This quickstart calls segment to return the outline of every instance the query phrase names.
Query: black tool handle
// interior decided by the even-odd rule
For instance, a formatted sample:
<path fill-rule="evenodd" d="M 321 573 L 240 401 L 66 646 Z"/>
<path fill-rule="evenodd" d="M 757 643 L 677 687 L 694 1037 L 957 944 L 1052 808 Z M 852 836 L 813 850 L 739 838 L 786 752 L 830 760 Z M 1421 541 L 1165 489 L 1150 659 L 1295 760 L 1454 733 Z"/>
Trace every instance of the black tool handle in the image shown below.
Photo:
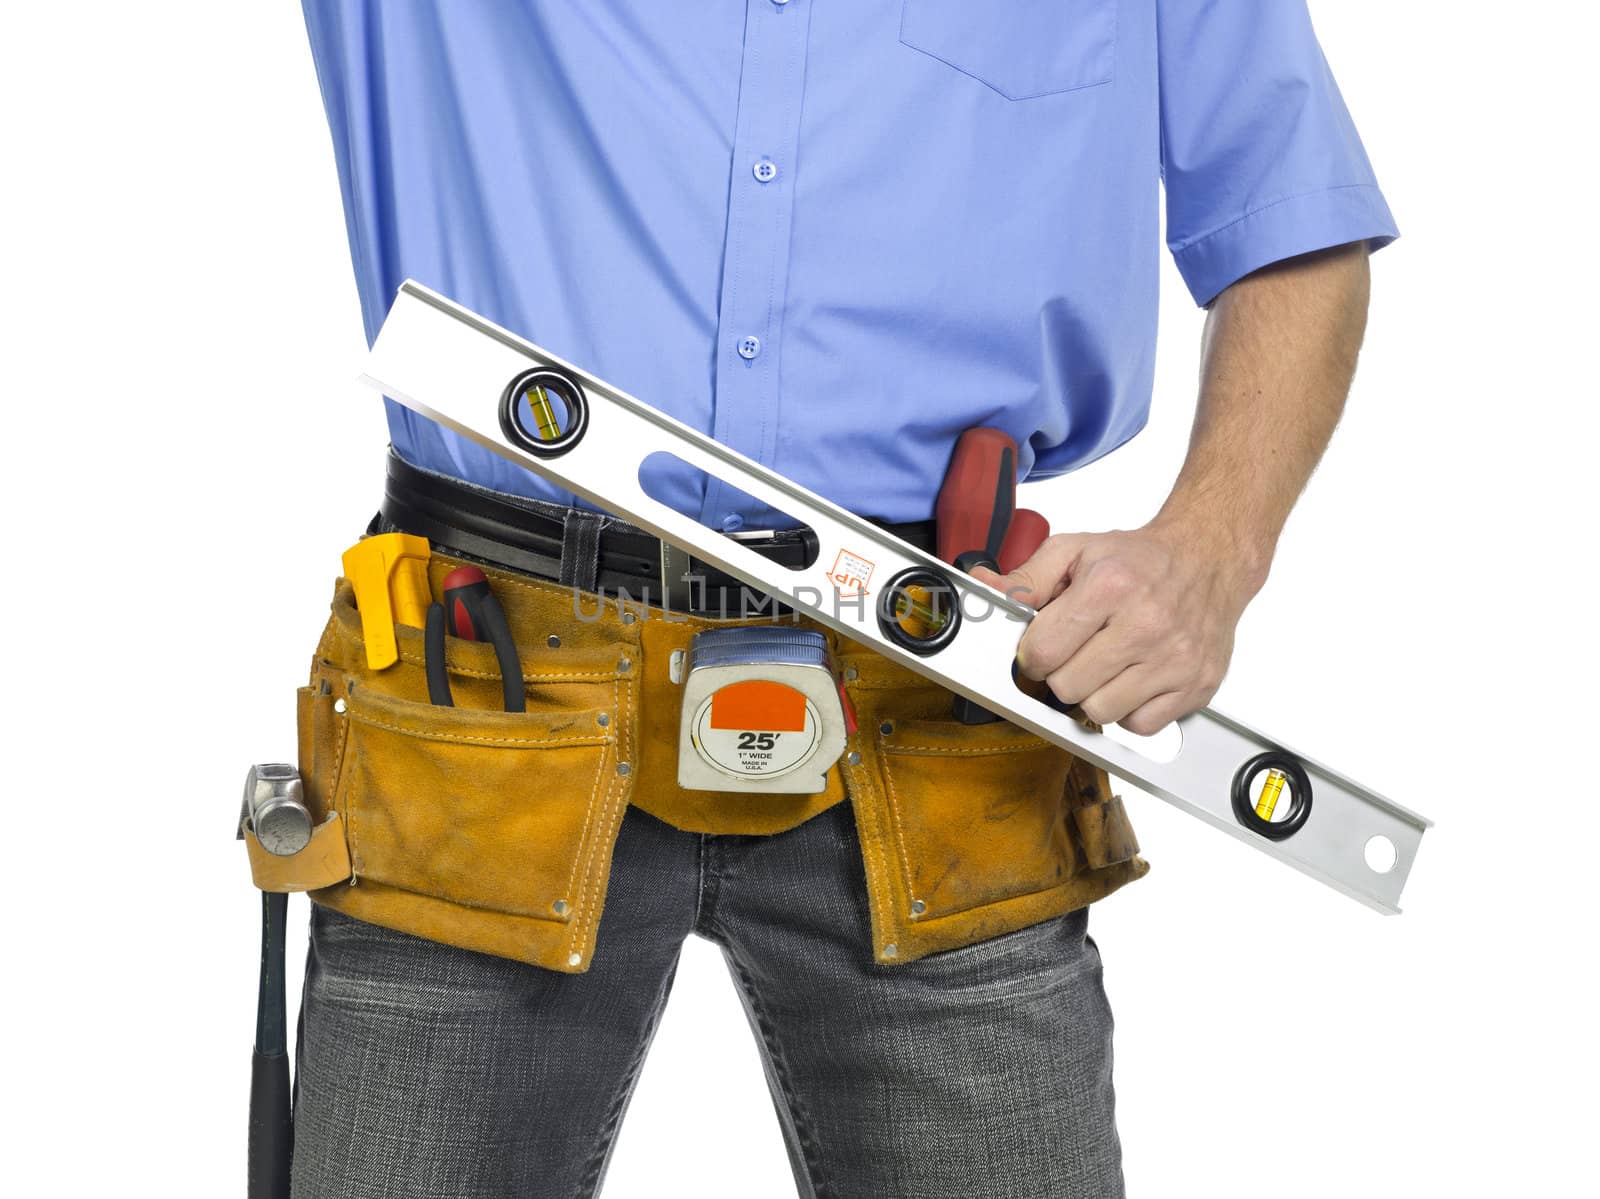
<path fill-rule="evenodd" d="M 444 605 L 438 602 L 432 602 L 426 613 L 424 663 L 430 702 L 437 706 L 454 706 L 447 670 L 445 641 L 446 629 L 446 610 Z"/>
<path fill-rule="evenodd" d="M 285 978 L 285 946 L 288 896 L 284 893 L 263 892 L 262 941 L 256 1034 L 252 1063 L 249 1109 L 247 1199 L 288 1199 L 293 1140 L 289 1059 L 287 1049 Z"/>
<path fill-rule="evenodd" d="M 522 712 L 526 710 L 526 695 L 518 650 L 503 610 L 491 592 L 484 600 L 482 606 L 483 623 L 494 647 L 502 679 L 504 707 L 506 712 Z"/>
<path fill-rule="evenodd" d="M 996 722 L 1002 718 L 963 695 L 957 695 L 953 701 L 952 714 L 955 720 L 968 725 L 977 725 Z M 960 570 L 970 573 L 973 568 L 980 565 L 998 572 L 998 562 L 984 550 L 969 550 L 957 555 L 953 563 Z"/>
<path fill-rule="evenodd" d="M 290 1193 L 293 1135 L 290 1107 L 290 1070 L 287 1052 L 266 1055 L 256 1050 L 252 1059 L 248 1161 L 247 1199 L 288 1199 Z"/>

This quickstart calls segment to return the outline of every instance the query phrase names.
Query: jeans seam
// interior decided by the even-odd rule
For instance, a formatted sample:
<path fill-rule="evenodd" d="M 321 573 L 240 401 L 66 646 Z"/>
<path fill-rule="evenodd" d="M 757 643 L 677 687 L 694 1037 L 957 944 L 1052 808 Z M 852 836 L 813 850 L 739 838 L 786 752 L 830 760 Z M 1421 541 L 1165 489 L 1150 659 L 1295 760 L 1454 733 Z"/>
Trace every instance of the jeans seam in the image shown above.
<path fill-rule="evenodd" d="M 697 882 L 695 914 L 693 924 L 696 928 L 700 927 L 702 910 L 704 906 L 705 884 L 706 873 L 705 864 L 707 837 L 706 833 L 700 833 L 698 839 L 696 860 L 697 866 Z"/>
<path fill-rule="evenodd" d="M 730 949 L 728 956 L 740 985 L 749 1000 L 757 1025 L 773 1064 L 773 1071 L 800 1142 L 801 1156 L 806 1168 L 814 1199 L 826 1199 L 831 1193 L 815 1150 L 819 1143 L 804 1104 L 791 1086 L 787 1059 L 751 979 L 743 965 Z"/>
<path fill-rule="evenodd" d="M 714 834 L 701 833 L 698 858 L 699 871 L 694 930 L 716 943 L 723 943 L 726 938 L 718 931 L 715 913 L 719 882 L 714 863 L 708 864 L 716 850 L 716 838 Z"/>

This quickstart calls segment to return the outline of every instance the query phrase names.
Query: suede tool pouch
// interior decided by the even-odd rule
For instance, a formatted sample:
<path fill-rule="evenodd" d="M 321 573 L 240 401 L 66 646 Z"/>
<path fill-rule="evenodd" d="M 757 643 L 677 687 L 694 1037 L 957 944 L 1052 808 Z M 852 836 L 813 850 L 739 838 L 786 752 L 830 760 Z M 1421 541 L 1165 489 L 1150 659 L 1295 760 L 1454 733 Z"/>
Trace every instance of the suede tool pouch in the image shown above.
<path fill-rule="evenodd" d="M 349 696 L 351 755 L 344 801 L 353 865 L 358 878 L 460 905 L 525 917 L 561 918 L 574 906 L 577 869 L 586 820 L 603 788 L 602 770 L 612 738 L 601 721 L 610 715 L 599 708 L 562 713 L 511 713 L 444 708 L 374 694 L 359 686 Z"/>
<path fill-rule="evenodd" d="M 358 918 L 433 940 L 567 972 L 584 972 L 592 958 L 616 834 L 626 805 L 629 768 L 617 755 L 619 731 L 629 710 L 629 692 L 615 646 L 594 645 L 559 654 L 524 654 L 528 711 L 506 712 L 497 707 L 500 689 L 490 646 L 450 639 L 447 657 L 459 707 L 427 703 L 420 630 L 398 629 L 400 661 L 380 672 L 367 670 L 355 610 L 341 580 L 331 620 L 313 668 L 312 707 L 328 712 L 330 728 L 322 735 L 315 714 L 302 765 L 308 793 L 343 820 L 351 867 L 349 882 L 316 892 L 314 900 Z"/>
<path fill-rule="evenodd" d="M 900 965 L 937 951 L 956 949 L 1060 915 L 1095 901 L 1148 872 L 1120 799 L 1111 794 L 1107 775 L 1049 741 L 1004 719 L 971 726 L 952 718 L 953 694 L 881 656 L 843 649 L 848 689 L 856 708 L 859 728 L 844 762 L 862 845 L 876 961 Z"/>
<path fill-rule="evenodd" d="M 879 762 L 898 858 L 915 916 L 929 920 L 1045 890 L 1064 882 L 1073 868 L 1073 851 L 1060 801 L 1071 759 L 1037 736 L 1003 720 L 973 727 L 949 720 L 883 721 L 877 734 Z"/>

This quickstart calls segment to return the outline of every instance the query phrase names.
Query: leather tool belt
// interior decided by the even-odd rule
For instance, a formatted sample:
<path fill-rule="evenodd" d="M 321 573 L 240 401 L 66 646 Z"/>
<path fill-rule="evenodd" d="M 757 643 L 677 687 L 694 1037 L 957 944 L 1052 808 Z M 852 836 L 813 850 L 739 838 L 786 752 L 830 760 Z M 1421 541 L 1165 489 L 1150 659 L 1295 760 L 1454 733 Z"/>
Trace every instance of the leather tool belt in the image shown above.
<path fill-rule="evenodd" d="M 952 718 L 953 693 L 863 645 L 792 612 L 777 627 L 821 636 L 828 664 L 855 717 L 841 754 L 810 793 L 752 795 L 680 785 L 677 769 L 684 686 L 672 677 L 699 633 L 768 622 L 679 612 L 657 603 L 604 603 L 604 583 L 638 599 L 661 553 L 647 533 L 606 517 L 451 483 L 391 460 L 383 510 L 369 532 L 403 531 L 431 538 L 427 585 L 438 600 L 452 571 L 469 564 L 482 567 L 518 647 L 526 711 L 506 711 L 497 651 L 485 642 L 448 637 L 445 656 L 454 707 L 430 703 L 422 629 L 395 625 L 398 658 L 379 670 L 370 666 L 351 580 L 335 580 L 331 611 L 297 700 L 299 766 L 317 835 L 302 853 L 278 859 L 250 844 L 254 881 L 264 890 L 309 890 L 314 901 L 424 938 L 572 973 L 585 972 L 597 951 L 614 841 L 630 804 L 690 833 L 776 835 L 849 798 L 862 851 L 871 944 L 861 946 L 866 959 L 887 967 L 980 941 L 1083 907 L 1144 874 L 1149 869 L 1106 774 L 1009 721 L 969 726 Z M 569 580 L 592 569 L 596 591 Z"/>

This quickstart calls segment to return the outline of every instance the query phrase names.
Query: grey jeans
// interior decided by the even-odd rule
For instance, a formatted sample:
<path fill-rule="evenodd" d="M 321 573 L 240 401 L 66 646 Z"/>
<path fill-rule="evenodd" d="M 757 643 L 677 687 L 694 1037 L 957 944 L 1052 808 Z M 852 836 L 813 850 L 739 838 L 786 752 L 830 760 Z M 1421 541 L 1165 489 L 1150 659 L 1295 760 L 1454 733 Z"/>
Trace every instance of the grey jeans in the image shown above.
<path fill-rule="evenodd" d="M 297 1199 L 585 1198 L 599 1194 L 613 1142 L 671 988 L 683 940 L 694 932 L 722 948 L 760 1047 L 799 1193 L 805 1199 L 1101 1199 L 1123 1195 L 1112 1086 L 1112 1019 L 1085 910 L 902 965 L 878 965 L 870 953 L 865 879 L 848 799 L 783 834 L 746 837 L 686 833 L 634 808 L 623 818 L 593 966 L 577 976 L 444 946 L 314 907 L 299 1039 L 293 1196 Z M 693 1177 L 662 1178 L 662 1188 L 693 1193 Z M 705 1152 L 716 1152 L 715 1130 L 707 1130 Z"/>

